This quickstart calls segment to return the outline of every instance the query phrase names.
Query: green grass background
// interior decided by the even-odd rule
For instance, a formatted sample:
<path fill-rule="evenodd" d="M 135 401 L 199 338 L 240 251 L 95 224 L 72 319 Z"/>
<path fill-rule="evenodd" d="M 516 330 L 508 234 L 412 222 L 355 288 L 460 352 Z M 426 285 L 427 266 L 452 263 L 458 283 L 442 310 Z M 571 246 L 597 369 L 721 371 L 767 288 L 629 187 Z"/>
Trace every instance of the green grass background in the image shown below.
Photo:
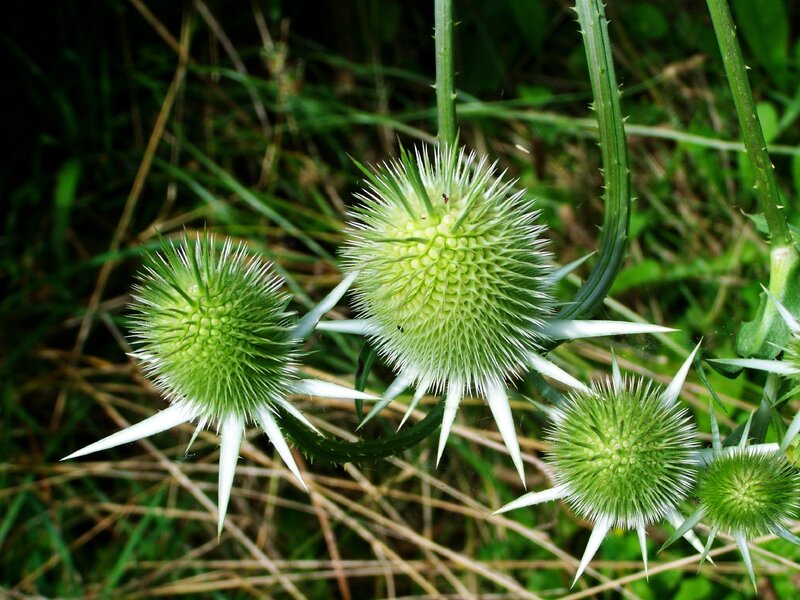
<path fill-rule="evenodd" d="M 650 529 L 651 577 L 646 583 L 635 534 L 615 531 L 603 544 L 590 574 L 568 589 L 590 528 L 561 504 L 491 518 L 488 513 L 523 492 L 485 404 L 467 400 L 440 468 L 434 469 L 431 440 L 389 461 L 338 467 L 304 462 L 314 493 L 301 492 L 264 438 L 253 432 L 243 450 L 229 513 L 232 524 L 217 543 L 211 504 L 216 495 L 217 436 L 207 431 L 185 457 L 191 426 L 75 462 L 58 463 L 65 454 L 165 406 L 127 354 L 126 301 L 144 249 L 158 247 L 158 233 L 168 237 L 205 228 L 238 239 L 277 263 L 301 313 L 339 281 L 337 258 L 345 212 L 360 177 L 347 155 L 369 164 L 397 154 L 397 144 L 433 139 L 434 123 L 432 3 L 402 0 L 189 2 L 77 0 L 19 5 L 5 16 L 0 31 L 4 67 L 2 118 L 7 150 L 0 173 L 3 215 L 0 243 L 0 596 L 91 598 L 195 597 L 200 598 L 518 598 L 522 589 L 542 598 L 740 598 L 754 595 L 731 541 L 718 541 L 717 569 L 698 563 L 686 543 L 654 555 L 670 530 L 660 524 Z M 602 377 L 609 371 L 611 342 L 625 370 L 666 381 L 701 336 L 707 351 L 730 357 L 737 325 L 755 314 L 760 284 L 767 281 L 768 247 L 757 225 L 752 173 L 739 145 L 737 122 L 704 2 L 609 2 L 610 31 L 626 116 L 635 196 L 628 256 L 600 318 L 641 318 L 681 329 L 670 337 L 603 340 L 562 345 L 553 359 L 580 378 Z M 493 157 L 539 201 L 557 259 L 564 263 L 596 250 L 602 213 L 602 178 L 584 52 L 569 3 L 555 0 L 456 0 L 456 62 L 461 140 Z M 800 226 L 800 7 L 787 0 L 734 0 L 732 6 L 789 220 Z M 549 390 L 532 377 L 521 382 L 514 404 L 531 490 L 549 485 L 542 457 Z M 768 538 L 752 549 L 764 598 L 797 598 L 800 551 Z M 351 384 L 362 343 L 348 336 L 316 335 L 306 362 L 309 372 Z M 728 409 L 718 415 L 725 431 L 742 422 L 759 401 L 763 378 L 753 372 L 734 380 L 711 378 Z M 352 403 L 299 399 L 297 404 L 332 435 L 351 435 L 357 423 Z M 683 396 L 708 432 L 708 392 L 692 373 Z M 395 429 L 404 408 L 399 402 L 366 428 L 364 437 L 375 438 Z M 368 386 L 379 393 L 392 378 L 385 365 L 375 367 Z M 559 291 L 565 302 L 576 289 L 574 280 Z"/>

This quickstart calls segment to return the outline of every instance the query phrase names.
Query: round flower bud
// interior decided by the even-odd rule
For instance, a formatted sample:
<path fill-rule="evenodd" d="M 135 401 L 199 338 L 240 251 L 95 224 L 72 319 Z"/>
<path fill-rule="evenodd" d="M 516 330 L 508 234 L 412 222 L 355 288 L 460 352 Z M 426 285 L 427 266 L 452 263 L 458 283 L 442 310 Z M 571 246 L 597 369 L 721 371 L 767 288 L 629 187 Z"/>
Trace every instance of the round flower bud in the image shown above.
<path fill-rule="evenodd" d="M 775 532 L 776 527 L 785 527 L 797 512 L 800 501 L 800 470 L 789 463 L 782 452 L 762 452 L 756 448 L 747 446 L 728 449 L 712 461 L 699 477 L 697 494 L 705 520 L 711 527 L 733 535 L 738 534 L 750 539 Z"/>
<path fill-rule="evenodd" d="M 172 244 L 162 253 L 150 257 L 134 289 L 133 316 L 134 356 L 141 360 L 145 370 L 162 393 L 172 402 L 183 403 L 207 420 L 218 422 L 230 415 L 252 422 L 258 411 L 271 402 L 285 397 L 296 378 L 297 341 L 291 338 L 292 313 L 286 311 L 290 296 L 280 290 L 282 281 L 274 275 L 270 265 L 247 255 L 244 246 L 234 248 L 228 239 L 219 251 L 213 246 L 213 238 L 206 236 L 194 242 L 184 238 L 179 244 Z"/>
<path fill-rule="evenodd" d="M 555 482 L 564 489 L 563 497 L 575 512 L 592 522 L 607 521 L 613 526 L 629 529 L 662 519 L 689 494 L 695 475 L 689 461 L 697 445 L 696 430 L 685 408 L 674 402 L 665 401 L 661 390 L 642 379 L 621 381 L 617 390 L 610 382 L 594 383 L 588 389 L 572 391 L 556 409 L 549 437 L 552 445 L 548 461 L 554 468 Z"/>
<path fill-rule="evenodd" d="M 367 321 L 382 355 L 398 370 L 431 389 L 441 390 L 451 384 L 484 392 L 488 384 L 499 383 L 522 367 L 529 352 L 535 349 L 542 336 L 535 330 L 550 313 L 553 304 L 543 226 L 536 224 L 539 212 L 524 193 L 495 173 L 495 165 L 447 145 L 434 150 L 432 161 L 426 149 L 412 156 L 402 151 L 402 160 L 388 163 L 370 176 L 368 187 L 357 195 L 362 204 L 351 212 L 344 255 L 346 269 L 359 274 L 354 284 L 357 311 Z"/>

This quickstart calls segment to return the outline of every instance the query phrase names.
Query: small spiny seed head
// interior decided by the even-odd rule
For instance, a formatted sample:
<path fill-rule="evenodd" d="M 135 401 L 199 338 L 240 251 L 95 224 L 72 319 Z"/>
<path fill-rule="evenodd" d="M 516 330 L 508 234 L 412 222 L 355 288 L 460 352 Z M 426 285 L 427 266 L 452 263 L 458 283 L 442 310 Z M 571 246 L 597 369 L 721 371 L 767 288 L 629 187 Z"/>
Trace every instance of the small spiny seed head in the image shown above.
<path fill-rule="evenodd" d="M 552 445 L 548 462 L 553 465 L 557 484 L 566 486 L 566 502 L 581 516 L 594 522 L 608 517 L 616 527 L 632 528 L 641 523 L 648 524 L 661 519 L 675 506 L 687 498 L 696 475 L 689 465 L 693 449 L 697 447 L 696 430 L 686 410 L 676 403 L 663 402 L 659 388 L 641 379 L 630 380 L 626 379 L 617 391 L 609 382 L 593 383 L 588 390 L 571 392 L 556 410 L 553 425 L 549 435 Z"/>
<path fill-rule="evenodd" d="M 134 291 L 132 323 L 135 357 L 141 360 L 146 373 L 171 402 L 187 403 L 206 419 L 217 422 L 231 413 L 252 422 L 256 410 L 287 394 L 296 376 L 297 343 L 290 336 L 293 315 L 286 310 L 291 296 L 281 291 L 282 280 L 274 275 L 270 265 L 247 255 L 243 245 L 235 247 L 229 239 L 217 250 L 211 235 L 205 235 L 194 241 L 184 238 L 178 243 L 170 243 L 162 253 L 149 256 Z"/>
<path fill-rule="evenodd" d="M 729 534 L 741 533 L 749 539 L 772 533 L 775 526 L 784 526 L 796 515 L 800 501 L 800 470 L 790 464 L 781 452 L 758 452 L 748 446 L 727 451 L 713 460 L 699 477 L 697 495 L 707 523 L 711 526 Z"/>
<path fill-rule="evenodd" d="M 541 338 L 536 328 L 551 313 L 553 302 L 548 275 L 551 271 L 535 204 L 494 171 L 496 166 L 452 146 L 436 147 L 431 161 L 427 149 L 386 164 L 370 176 L 369 186 L 356 196 L 362 204 L 351 212 L 344 254 L 346 270 L 360 272 L 354 286 L 357 310 L 378 332 L 374 338 L 381 352 L 395 368 L 438 390 L 454 380 L 468 389 L 481 389 L 485 384 L 503 380 L 521 369 L 526 354 L 536 348 Z"/>

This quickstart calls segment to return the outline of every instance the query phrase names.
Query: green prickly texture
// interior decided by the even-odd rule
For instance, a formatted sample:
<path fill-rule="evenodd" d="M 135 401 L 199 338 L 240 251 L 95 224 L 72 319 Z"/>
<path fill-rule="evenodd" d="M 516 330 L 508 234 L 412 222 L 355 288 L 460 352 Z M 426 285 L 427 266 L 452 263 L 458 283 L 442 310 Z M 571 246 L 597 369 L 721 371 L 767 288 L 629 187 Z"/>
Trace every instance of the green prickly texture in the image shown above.
<path fill-rule="evenodd" d="M 297 342 L 290 337 L 293 315 L 286 311 L 290 296 L 280 290 L 282 281 L 273 274 L 270 265 L 247 255 L 243 246 L 234 247 L 229 239 L 218 252 L 210 235 L 205 235 L 194 241 L 184 238 L 178 244 L 170 243 L 162 253 L 149 256 L 134 291 L 132 324 L 135 353 L 158 388 L 173 402 L 183 402 L 196 409 L 202 417 L 215 421 L 232 413 L 252 422 L 256 410 L 287 394 L 296 376 Z"/>
<path fill-rule="evenodd" d="M 800 471 L 789 463 L 781 453 L 759 453 L 746 447 L 735 449 L 715 458 L 702 474 L 698 482 L 698 496 L 705 521 L 711 526 L 730 534 L 741 533 L 749 539 L 772 533 L 775 526 L 784 526 L 796 515 L 800 501 Z"/>
<path fill-rule="evenodd" d="M 391 162 L 369 175 L 370 185 L 358 196 L 362 204 L 352 212 L 344 254 L 346 270 L 361 272 L 354 285 L 357 311 L 380 332 L 374 338 L 381 353 L 396 369 L 410 373 L 419 381 L 441 390 L 449 381 L 477 390 L 490 381 L 501 381 L 523 366 L 526 353 L 538 347 L 537 326 L 550 314 L 553 303 L 547 278 L 550 270 L 534 203 L 495 173 L 494 165 L 452 145 L 435 148 L 432 161 L 427 152 L 403 153 L 403 162 Z"/>
<path fill-rule="evenodd" d="M 577 513 L 594 522 L 603 517 L 610 518 L 616 527 L 634 528 L 639 523 L 651 523 L 664 517 L 668 511 L 688 496 L 695 477 L 693 469 L 688 466 L 693 450 L 697 446 L 696 431 L 686 410 L 676 403 L 665 403 L 660 398 L 661 390 L 642 379 L 624 381 L 618 392 L 609 382 L 594 384 L 588 390 L 571 392 L 556 411 L 550 436 L 552 447 L 548 462 L 553 465 L 557 484 L 567 486 L 566 501 Z"/>

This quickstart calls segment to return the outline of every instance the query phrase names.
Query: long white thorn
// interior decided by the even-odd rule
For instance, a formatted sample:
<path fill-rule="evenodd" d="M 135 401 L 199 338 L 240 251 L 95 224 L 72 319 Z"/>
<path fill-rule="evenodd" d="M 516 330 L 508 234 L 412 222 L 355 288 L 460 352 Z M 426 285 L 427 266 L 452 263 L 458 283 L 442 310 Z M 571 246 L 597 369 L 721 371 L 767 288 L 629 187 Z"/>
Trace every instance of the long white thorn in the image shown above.
<path fill-rule="evenodd" d="M 316 330 L 321 331 L 335 332 L 358 335 L 373 335 L 378 333 L 378 328 L 370 324 L 367 320 L 355 319 L 347 320 L 323 321 L 317 324 Z"/>
<path fill-rule="evenodd" d="M 532 506 L 547 502 L 561 499 L 565 497 L 567 493 L 567 487 L 563 484 L 549 489 L 537 492 L 531 492 L 527 493 L 497 510 L 492 514 L 496 515 L 520 508 Z"/>
<path fill-rule="evenodd" d="M 704 546 L 699 538 L 692 529 L 690 529 L 684 533 L 682 537 L 688 541 L 698 552 L 702 554 Z M 668 521 L 675 529 L 679 529 L 685 520 L 680 513 L 674 508 L 665 514 Z M 714 564 L 710 557 L 708 559 L 710 563 Z"/>
<path fill-rule="evenodd" d="M 661 399 L 665 404 L 670 405 L 676 402 L 693 362 L 694 358 L 700 347 L 700 343 L 697 345 L 684 362 L 666 389 L 661 395 Z"/>
<path fill-rule="evenodd" d="M 463 385 L 459 382 L 454 382 L 449 383 L 445 401 L 445 405 L 438 446 L 436 464 L 438 466 L 442 455 L 460 403 L 463 395 Z"/>
<path fill-rule="evenodd" d="M 525 489 L 526 484 L 521 453 L 510 406 L 506 390 L 502 382 L 493 381 L 486 386 L 486 398 L 502 438 Z"/>
<path fill-rule="evenodd" d="M 612 358 L 612 383 L 614 391 L 618 393 L 622 390 L 623 386 L 623 381 L 618 362 L 615 353 L 612 348 L 611 354 Z"/>
<path fill-rule="evenodd" d="M 699 565 L 701 565 L 708 558 L 708 554 L 710 551 L 718 531 L 718 528 L 712 528 L 709 534 L 702 554 L 700 558 Z"/>
<path fill-rule="evenodd" d="M 603 516 L 595 524 L 591 534 L 584 553 L 572 584 L 572 588 L 585 570 L 596 553 L 605 537 L 611 527 L 611 518 Z"/>
<path fill-rule="evenodd" d="M 194 412 L 183 405 L 173 405 L 168 408 L 155 414 L 150 417 L 76 451 L 61 459 L 62 461 L 79 457 L 143 439 L 192 420 L 195 416 Z"/>
<path fill-rule="evenodd" d="M 528 361 L 532 368 L 542 374 L 570 387 L 581 391 L 588 392 L 589 388 L 584 384 L 568 373 L 548 360 L 533 353 L 529 353 L 528 357 Z"/>
<path fill-rule="evenodd" d="M 307 492 L 308 490 L 290 449 L 287 444 L 283 434 L 275 419 L 272 414 L 268 409 L 262 408 L 257 413 L 258 419 L 265 433 L 276 450 L 290 471 L 300 483 Z"/>
<path fill-rule="evenodd" d="M 323 435 L 302 413 L 299 409 L 292 405 L 290 401 L 284 398 L 275 399 L 275 403 L 282 407 L 288 413 L 314 432 L 321 436 Z"/>
<path fill-rule="evenodd" d="M 401 372 L 388 387 L 383 395 L 383 399 L 392 401 L 397 397 L 414 382 L 414 376 L 406 372 Z"/>
<path fill-rule="evenodd" d="M 411 402 L 409 404 L 397 429 L 399 431 L 416 408 L 418 405 L 421 399 L 426 393 L 430 383 L 427 380 L 420 383 L 412 398 Z"/>
<path fill-rule="evenodd" d="M 702 468 L 710 464 L 716 458 L 720 456 L 726 456 L 735 454 L 741 451 L 741 446 L 732 446 L 722 447 L 719 452 L 715 452 L 713 448 L 706 448 L 694 451 L 687 461 L 688 463 Z M 751 444 L 746 446 L 746 451 L 750 454 L 766 454 L 778 452 L 781 449 L 777 443 L 763 443 L 761 444 Z"/>
<path fill-rule="evenodd" d="M 738 547 L 741 554 L 750 578 L 752 584 L 757 593 L 757 584 L 752 562 L 746 537 L 743 532 L 734 532 L 733 537 Z"/>
<path fill-rule="evenodd" d="M 773 533 L 779 537 L 795 545 L 800 546 L 800 539 L 783 526 L 781 525 L 773 525 Z"/>
<path fill-rule="evenodd" d="M 333 383 L 314 379 L 302 379 L 292 384 L 293 393 L 330 398 L 347 399 L 378 400 L 378 397 Z"/>
<path fill-rule="evenodd" d="M 800 412 L 799 410 L 790 424 L 780 445 L 779 450 L 784 453 L 793 440 L 800 432 Z"/>
<path fill-rule="evenodd" d="M 753 416 L 754 412 L 751 412 L 744 426 L 741 437 L 738 444 L 738 447 L 744 449 L 747 445 Z"/>
<path fill-rule="evenodd" d="M 291 335 L 297 339 L 305 339 L 312 332 L 322 316 L 334 308 L 340 299 L 350 287 L 358 275 L 358 272 L 353 272 L 345 277 L 334 289 L 303 317 L 299 321 Z"/>
<path fill-rule="evenodd" d="M 789 363 L 784 361 L 761 359 L 751 359 L 734 358 L 730 359 L 708 359 L 712 362 L 720 364 L 752 369 L 763 371 L 780 375 L 794 375 L 799 373 L 800 371 Z"/>
<path fill-rule="evenodd" d="M 219 467 L 218 498 L 218 538 L 220 537 L 223 527 L 229 501 L 243 434 L 244 426 L 243 420 L 235 414 L 230 414 L 224 418 L 221 425 Z"/>
<path fill-rule="evenodd" d="M 205 427 L 207 423 L 207 417 L 202 417 L 199 421 L 197 426 L 189 442 L 185 451 L 185 455 L 188 455 L 191 448 L 194 443 L 201 432 Z"/>
<path fill-rule="evenodd" d="M 414 382 L 414 377 L 408 373 L 401 372 L 389 386 L 384 393 L 383 397 L 377 401 L 369 412 L 357 426 L 357 430 L 360 429 L 370 421 L 380 412 L 385 408 L 410 385 Z"/>
<path fill-rule="evenodd" d="M 766 288 L 762 284 L 762 288 L 774 304 L 778 312 L 792 333 L 796 335 L 800 334 L 800 324 L 783 304 Z"/>
<path fill-rule="evenodd" d="M 641 519 L 636 526 L 637 534 L 640 546 L 643 562 L 646 579 L 649 582 L 648 563 L 648 558 L 646 538 L 646 528 L 644 523 Z"/>
<path fill-rule="evenodd" d="M 551 320 L 545 322 L 537 331 L 554 340 L 572 340 L 576 339 L 618 335 L 625 335 L 659 333 L 667 333 L 677 331 L 676 329 L 651 324 L 620 321 L 586 320 Z"/>
<path fill-rule="evenodd" d="M 546 278 L 550 284 L 554 284 L 559 282 L 570 274 L 595 254 L 595 252 L 592 252 L 555 270 Z"/>

